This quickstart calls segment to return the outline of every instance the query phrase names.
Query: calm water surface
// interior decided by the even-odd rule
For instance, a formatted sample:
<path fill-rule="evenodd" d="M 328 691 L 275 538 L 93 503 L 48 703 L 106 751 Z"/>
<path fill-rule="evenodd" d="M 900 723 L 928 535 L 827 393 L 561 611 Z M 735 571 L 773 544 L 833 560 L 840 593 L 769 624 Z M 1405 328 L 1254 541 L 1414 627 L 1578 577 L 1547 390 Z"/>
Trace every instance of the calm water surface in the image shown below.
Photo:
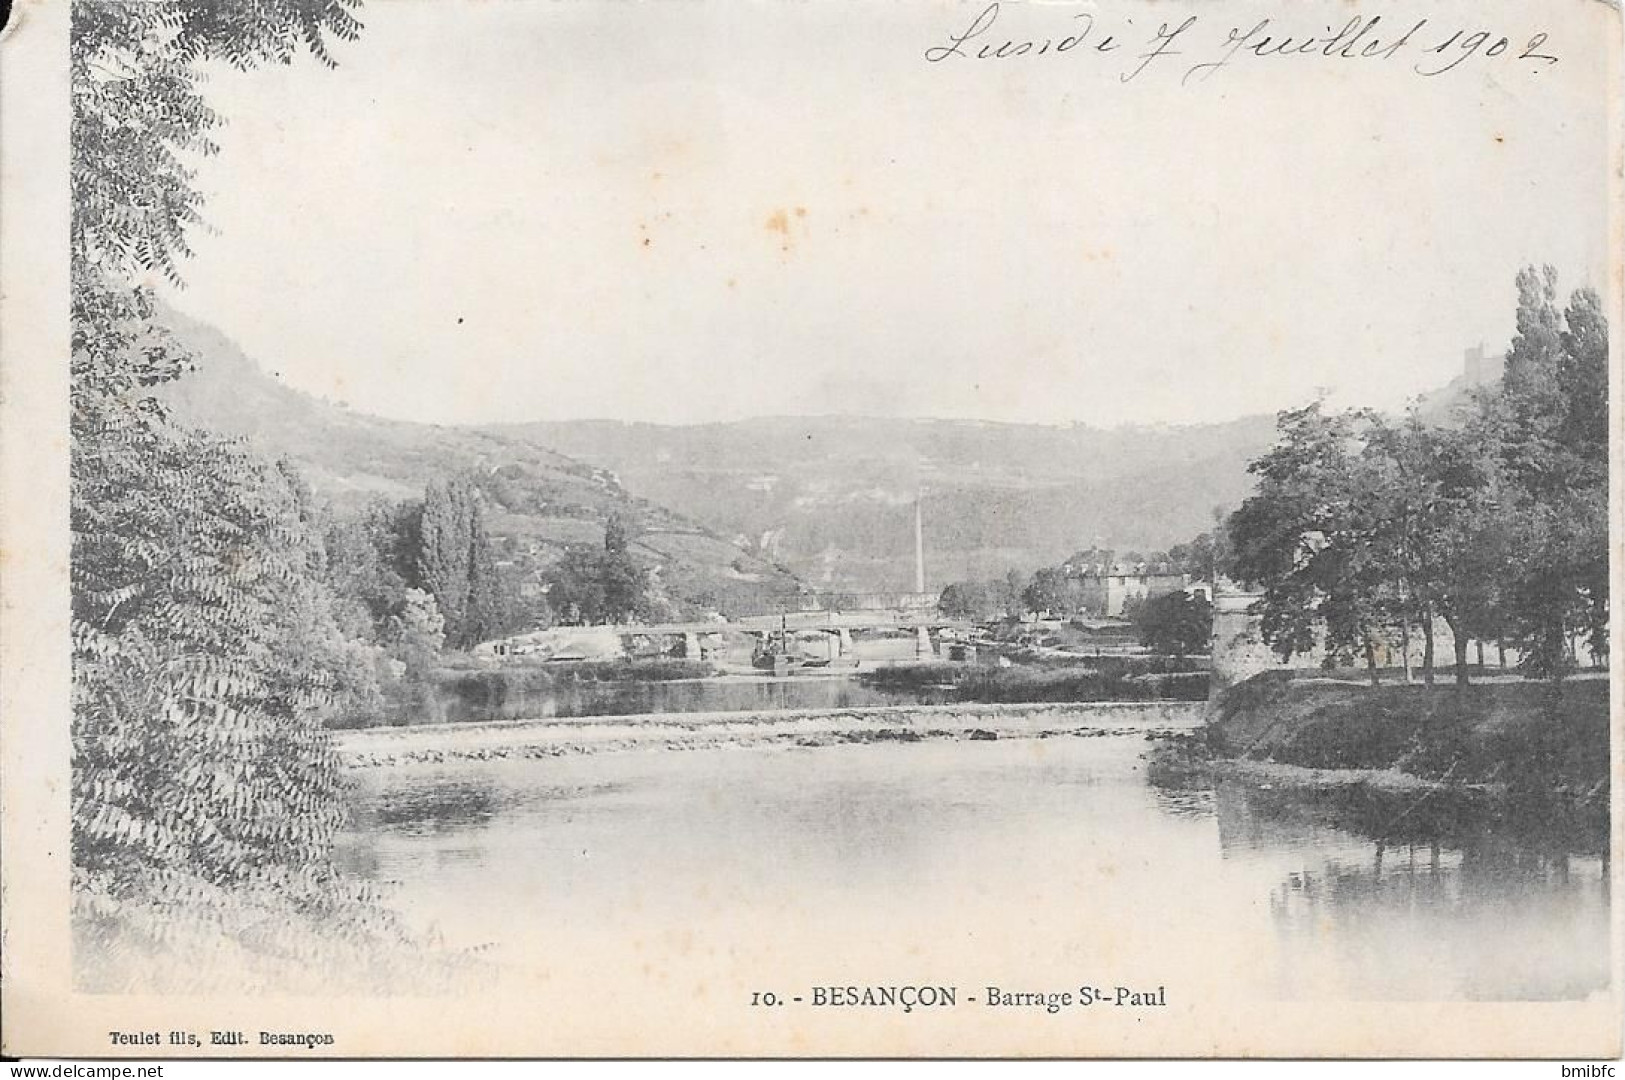
<path fill-rule="evenodd" d="M 550 979 L 680 984 L 692 964 L 736 974 L 740 986 L 771 985 L 777 973 L 803 982 L 810 963 L 835 984 L 906 981 L 1057 988 L 1093 982 L 1167 987 L 1176 1000 L 1309 998 L 1542 1000 L 1586 997 L 1608 986 L 1608 897 L 1603 862 L 1579 843 L 1513 837 L 1492 823 L 1454 820 L 1430 838 L 1422 811 L 1374 841 L 1370 807 L 1351 826 L 1323 807 L 1229 785 L 1169 791 L 1148 782 L 1142 736 L 625 753 L 362 771 L 356 825 L 341 849 L 347 865 L 390 885 L 396 905 L 419 927 Z"/>
<path fill-rule="evenodd" d="M 824 676 L 785 678 L 735 676 L 700 680 L 638 681 L 569 684 L 533 690 L 513 689 L 499 701 L 467 700 L 452 691 L 442 694 L 446 721 L 458 722 L 706 712 L 766 712 L 803 709 L 847 709 L 852 707 L 949 703 L 956 698 L 951 686 L 890 689 L 869 686 L 852 677 Z"/>

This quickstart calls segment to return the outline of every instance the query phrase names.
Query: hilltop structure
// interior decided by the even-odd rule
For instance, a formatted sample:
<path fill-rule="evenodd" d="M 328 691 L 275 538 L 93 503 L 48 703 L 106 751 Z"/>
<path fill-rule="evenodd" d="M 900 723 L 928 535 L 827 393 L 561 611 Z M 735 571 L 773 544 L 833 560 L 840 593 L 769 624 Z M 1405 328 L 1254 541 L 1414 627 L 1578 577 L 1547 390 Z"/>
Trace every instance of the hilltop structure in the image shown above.
<path fill-rule="evenodd" d="M 1469 389 L 1491 384 L 1499 381 L 1504 373 L 1505 363 L 1505 353 L 1492 354 L 1487 352 L 1486 347 L 1481 343 L 1464 351 L 1463 377 Z"/>

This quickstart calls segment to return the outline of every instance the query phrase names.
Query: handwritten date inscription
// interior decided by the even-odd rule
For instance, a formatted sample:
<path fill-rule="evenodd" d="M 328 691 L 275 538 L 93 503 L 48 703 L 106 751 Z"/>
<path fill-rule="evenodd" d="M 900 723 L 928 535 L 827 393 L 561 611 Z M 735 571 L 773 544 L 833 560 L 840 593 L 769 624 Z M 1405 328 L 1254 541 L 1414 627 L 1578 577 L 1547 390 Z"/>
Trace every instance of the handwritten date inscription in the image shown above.
<path fill-rule="evenodd" d="M 1473 63 L 1511 63 L 1534 73 L 1559 62 L 1544 31 L 1515 36 L 1484 29 L 1439 25 L 1426 17 L 1403 21 L 1354 14 L 1340 25 L 1325 25 L 1308 32 L 1264 17 L 1247 26 L 1216 26 L 1194 14 L 1177 23 L 1162 22 L 1150 33 L 1127 18 L 1109 26 L 1092 12 L 1055 16 L 1055 24 L 1042 32 L 1012 32 L 1000 24 L 1002 5 L 994 1 L 981 10 L 969 24 L 946 34 L 946 42 L 926 49 L 923 58 L 932 65 L 964 60 L 1008 60 L 1081 54 L 1115 59 L 1121 82 L 1133 82 L 1153 68 L 1174 70 L 1184 85 L 1207 80 L 1231 64 L 1265 61 L 1329 62 L 1358 61 L 1400 64 L 1420 77 L 1438 77 Z"/>

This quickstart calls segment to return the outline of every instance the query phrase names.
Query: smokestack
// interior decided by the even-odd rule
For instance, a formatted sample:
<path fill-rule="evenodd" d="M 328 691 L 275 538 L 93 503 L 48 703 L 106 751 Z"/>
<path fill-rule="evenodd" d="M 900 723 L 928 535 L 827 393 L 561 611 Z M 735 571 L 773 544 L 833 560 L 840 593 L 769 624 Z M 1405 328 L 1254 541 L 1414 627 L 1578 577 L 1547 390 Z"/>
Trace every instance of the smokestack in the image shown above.
<path fill-rule="evenodd" d="M 922 497 L 917 495 L 915 509 L 914 533 L 915 537 L 915 592 L 922 595 L 926 591 L 925 578 L 922 509 Z"/>

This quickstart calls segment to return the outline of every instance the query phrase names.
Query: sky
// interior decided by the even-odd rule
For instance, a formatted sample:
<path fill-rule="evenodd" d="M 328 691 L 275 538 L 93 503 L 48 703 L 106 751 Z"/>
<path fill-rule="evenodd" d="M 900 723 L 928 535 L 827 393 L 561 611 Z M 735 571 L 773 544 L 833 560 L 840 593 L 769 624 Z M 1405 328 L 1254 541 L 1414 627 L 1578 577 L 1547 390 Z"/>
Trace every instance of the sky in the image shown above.
<path fill-rule="evenodd" d="M 841 413 L 1108 425 L 1210 422 L 1293 406 L 1325 389 L 1340 403 L 1396 407 L 1458 374 L 1468 346 L 1503 350 L 1511 334 L 1515 271 L 1526 262 L 1554 263 L 1565 287 L 1606 285 L 1606 77 L 1592 23 L 1544 24 L 1527 4 L 1384 4 L 1384 31 L 1427 17 L 1427 45 L 1458 26 L 1504 33 L 1517 43 L 1493 61 L 1480 50 L 1440 77 L 1415 73 L 1424 53 L 1372 61 L 1240 55 L 1204 78 L 1183 78 L 1191 63 L 1220 56 L 1227 32 L 1272 16 L 1271 32 L 1324 33 L 1359 7 L 1305 0 L 1288 10 L 1159 0 L 1110 4 L 1004 3 L 977 42 L 1060 39 L 1093 17 L 1091 46 L 1115 31 L 1118 52 L 927 61 L 924 53 L 971 27 L 986 1 L 855 4 L 754 0 L 370 0 L 361 41 L 336 45 L 337 69 L 306 62 L 243 73 L 211 69 L 206 94 L 228 121 L 198 175 L 212 232 L 196 234 L 177 306 L 216 325 L 292 385 L 368 413 L 440 423 L 599 418 L 690 424 L 763 415 Z M 1123 81 L 1159 26 L 1200 13 L 1178 49 Z M 1557 65 L 1515 59 L 1537 31 Z"/>

